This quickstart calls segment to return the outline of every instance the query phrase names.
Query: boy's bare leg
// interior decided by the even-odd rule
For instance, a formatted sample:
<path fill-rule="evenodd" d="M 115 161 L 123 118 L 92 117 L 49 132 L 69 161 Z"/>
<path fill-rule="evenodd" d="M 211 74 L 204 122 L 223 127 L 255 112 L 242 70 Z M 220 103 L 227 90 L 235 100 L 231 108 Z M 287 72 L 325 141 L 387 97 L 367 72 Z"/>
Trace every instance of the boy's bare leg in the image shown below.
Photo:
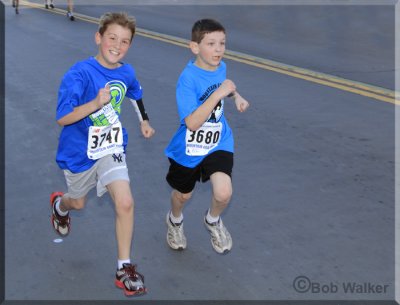
<path fill-rule="evenodd" d="M 133 234 L 134 216 L 134 202 L 130 187 L 129 182 L 124 180 L 120 180 L 110 183 L 107 187 L 108 191 L 115 204 L 116 220 L 116 236 L 118 248 L 118 260 L 130 260 L 131 246 Z M 124 290 L 124 291 L 127 296 L 134 295 L 142 295 L 147 291 L 144 285 L 144 278 L 136 269 L 136 265 L 125 263 L 117 269 L 115 282 L 116 286 Z"/>
<path fill-rule="evenodd" d="M 59 206 L 61 211 L 66 212 L 72 210 L 78 210 L 83 209 L 85 204 L 86 198 L 86 196 L 81 198 L 75 199 L 71 198 L 67 196 L 63 196 L 61 200 L 60 206 Z"/>
<path fill-rule="evenodd" d="M 218 217 L 224 210 L 228 205 L 232 195 L 232 184 L 230 176 L 222 172 L 216 172 L 210 176 L 212 187 L 213 196 L 212 198 L 210 210 L 210 215 L 213 217 Z"/>
<path fill-rule="evenodd" d="M 224 225 L 220 217 L 220 215 L 228 205 L 232 195 L 232 187 L 231 178 L 226 174 L 221 172 L 217 172 L 209 176 L 212 184 L 213 196 L 209 213 L 207 211 L 204 221 L 206 227 L 209 231 L 211 235 L 211 243 L 215 251 L 222 254 L 226 253 L 230 251 L 232 247 L 232 240 L 231 236 L 229 232 Z"/>
<path fill-rule="evenodd" d="M 61 192 L 53 192 L 50 196 L 51 210 L 52 208 L 51 220 L 53 227 L 59 235 L 63 236 L 63 237 L 68 235 L 70 231 L 70 221 L 69 210 L 78 210 L 83 208 L 85 204 L 86 196 L 76 199 L 71 198 Z"/>
<path fill-rule="evenodd" d="M 192 196 L 192 192 L 188 193 L 182 193 L 174 189 L 171 193 L 171 211 L 173 216 L 177 218 L 181 216 L 184 205 L 191 197 Z"/>
<path fill-rule="evenodd" d="M 128 181 L 121 180 L 110 183 L 107 187 L 110 195 L 115 205 L 116 219 L 116 236 L 118 248 L 118 259 L 123 260 L 130 259 L 131 246 L 133 234 L 134 216 L 134 202 L 129 183 Z"/>
<path fill-rule="evenodd" d="M 169 212 L 168 212 L 166 220 L 168 230 L 167 231 L 167 242 L 170 247 L 175 250 L 183 250 L 186 248 L 187 244 L 186 238 L 184 234 L 183 225 L 183 218 L 182 211 L 186 202 L 191 198 L 192 192 L 188 193 L 182 193 L 174 189 L 171 193 L 171 216 Z"/>

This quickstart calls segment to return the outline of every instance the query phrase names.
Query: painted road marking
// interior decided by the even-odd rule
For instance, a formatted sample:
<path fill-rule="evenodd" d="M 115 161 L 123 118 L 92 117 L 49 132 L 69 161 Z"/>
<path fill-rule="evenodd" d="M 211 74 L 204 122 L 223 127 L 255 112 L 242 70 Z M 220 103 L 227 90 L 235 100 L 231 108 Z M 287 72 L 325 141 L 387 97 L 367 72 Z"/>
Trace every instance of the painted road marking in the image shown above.
<path fill-rule="evenodd" d="M 335 76 L 282 63 L 234 51 L 226 50 L 224 58 L 263 69 L 271 71 L 312 82 L 368 97 L 396 105 L 400 105 L 400 92 L 395 91 L 380 87 Z M 137 35 L 187 48 L 189 45 L 189 40 L 148 30 L 137 27 L 136 32 Z M 44 8 L 43 4 L 34 3 L 27 1 L 19 1 L 24 5 L 34 8 L 56 13 L 62 15 L 66 15 L 67 11 L 62 9 L 56 8 L 50 10 Z M 75 18 L 87 22 L 98 24 L 100 18 L 96 18 L 74 12 Z"/>

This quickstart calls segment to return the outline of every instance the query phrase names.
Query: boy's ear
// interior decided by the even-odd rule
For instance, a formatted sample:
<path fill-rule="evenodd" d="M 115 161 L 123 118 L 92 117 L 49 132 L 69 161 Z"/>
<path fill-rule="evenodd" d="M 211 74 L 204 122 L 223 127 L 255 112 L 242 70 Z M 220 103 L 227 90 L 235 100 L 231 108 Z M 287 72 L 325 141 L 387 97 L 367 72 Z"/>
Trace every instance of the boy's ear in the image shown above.
<path fill-rule="evenodd" d="M 198 43 L 194 42 L 195 41 L 190 41 L 189 46 L 192 52 L 196 55 L 199 53 L 199 48 Z"/>
<path fill-rule="evenodd" d="M 96 45 L 99 45 L 101 41 L 101 34 L 98 32 L 96 32 L 95 37 L 95 41 Z"/>

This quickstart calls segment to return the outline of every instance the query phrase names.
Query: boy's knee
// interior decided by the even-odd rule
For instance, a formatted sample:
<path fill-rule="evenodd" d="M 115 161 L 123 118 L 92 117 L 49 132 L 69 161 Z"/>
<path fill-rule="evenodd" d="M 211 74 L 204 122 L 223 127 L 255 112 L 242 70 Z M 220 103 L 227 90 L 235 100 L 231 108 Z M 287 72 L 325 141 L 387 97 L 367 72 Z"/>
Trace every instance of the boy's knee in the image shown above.
<path fill-rule="evenodd" d="M 133 209 L 134 203 L 133 198 L 129 197 L 124 197 L 122 198 L 117 198 L 115 203 L 117 211 L 123 212 L 124 213 L 129 212 Z"/>
<path fill-rule="evenodd" d="M 222 204 L 228 204 L 232 196 L 232 189 L 230 188 L 223 188 L 214 192 L 214 197 L 216 201 Z"/>
<path fill-rule="evenodd" d="M 190 199 L 192 195 L 192 192 L 188 193 L 182 193 L 178 191 L 175 190 L 173 195 L 182 203 L 184 203 Z"/>

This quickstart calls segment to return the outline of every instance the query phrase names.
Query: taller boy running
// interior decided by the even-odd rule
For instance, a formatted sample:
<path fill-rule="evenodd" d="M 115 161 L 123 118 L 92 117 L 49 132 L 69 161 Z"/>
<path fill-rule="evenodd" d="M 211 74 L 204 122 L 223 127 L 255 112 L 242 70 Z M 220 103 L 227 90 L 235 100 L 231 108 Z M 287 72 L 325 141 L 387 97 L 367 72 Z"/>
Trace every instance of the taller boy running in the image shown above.
<path fill-rule="evenodd" d="M 95 35 L 95 41 L 98 47 L 98 54 L 75 64 L 64 76 L 59 89 L 58 102 L 56 118 L 59 125 L 63 126 L 60 137 L 56 160 L 60 168 L 64 171 L 68 192 L 64 194 L 60 192 L 52 193 L 50 199 L 52 210 L 52 223 L 55 230 L 62 236 L 69 235 L 71 222 L 69 211 L 82 209 L 85 204 L 87 192 L 96 186 L 99 197 L 108 191 L 115 205 L 116 236 L 118 249 L 118 268 L 116 274 L 115 284 L 124 290 L 126 295 L 140 295 L 146 292 L 143 276 L 136 271 L 136 266 L 131 263 L 130 257 L 134 218 L 134 202 L 130 187 L 125 155 L 128 136 L 120 121 L 121 104 L 125 96 L 129 97 L 139 117 L 142 135 L 147 139 L 154 134 L 154 130 L 150 125 L 142 102 L 142 89 L 136 77 L 132 66 L 121 61 L 127 53 L 134 37 L 136 25 L 135 19 L 124 13 L 106 13 L 101 17 L 98 31 Z"/>
<path fill-rule="evenodd" d="M 212 189 L 211 207 L 206 213 L 204 220 L 205 226 L 210 231 L 212 246 L 217 253 L 226 253 L 232 249 L 232 238 L 222 221 L 220 215 L 228 205 L 232 194 L 231 176 L 233 165 L 234 142 L 232 133 L 224 114 L 224 102 L 227 97 L 232 98 L 239 112 L 243 112 L 248 108 L 249 104 L 238 92 L 233 81 L 226 79 L 226 65 L 222 60 L 225 50 L 226 37 L 224 28 L 219 22 L 209 19 L 197 20 L 193 26 L 190 48 L 196 58 L 190 61 L 180 76 L 177 84 L 176 95 L 177 104 L 180 121 L 180 126 L 165 151 L 170 163 L 169 171 L 166 178 L 169 184 L 173 189 L 171 195 L 171 208 L 166 217 L 167 229 L 167 243 L 172 249 L 179 250 L 186 249 L 187 243 L 183 228 L 183 216 L 182 212 L 185 204 L 191 197 L 196 181 L 211 181 Z"/>

